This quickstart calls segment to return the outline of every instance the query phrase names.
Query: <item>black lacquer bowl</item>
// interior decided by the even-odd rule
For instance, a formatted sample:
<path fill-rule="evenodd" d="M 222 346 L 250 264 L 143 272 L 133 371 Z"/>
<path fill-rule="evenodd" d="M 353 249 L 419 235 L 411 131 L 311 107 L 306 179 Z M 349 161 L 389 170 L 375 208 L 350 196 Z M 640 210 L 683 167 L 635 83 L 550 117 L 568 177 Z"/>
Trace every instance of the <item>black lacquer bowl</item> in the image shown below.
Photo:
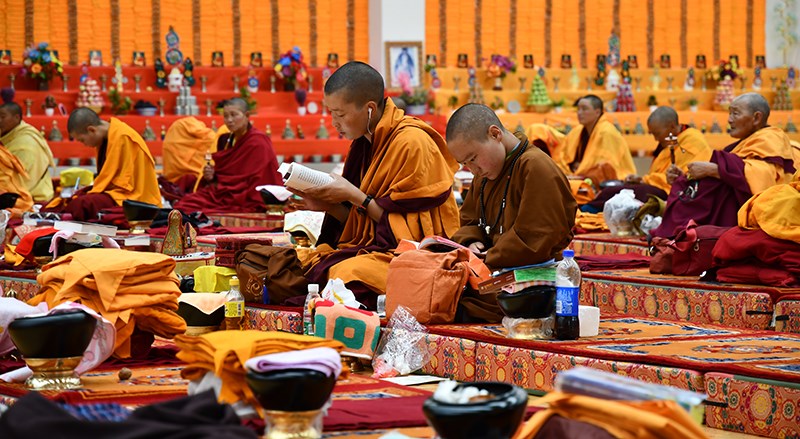
<path fill-rule="evenodd" d="M 528 394 L 520 387 L 505 383 L 493 382 L 476 382 L 463 384 L 460 386 L 469 386 L 487 390 L 494 397 L 478 402 L 463 404 L 455 404 L 440 402 L 431 397 L 424 402 L 423 411 L 428 422 L 442 439 L 465 439 L 469 438 L 482 439 L 500 439 L 511 438 L 519 426 L 523 418 L 527 404 Z"/>
<path fill-rule="evenodd" d="M 497 296 L 497 302 L 504 314 L 509 317 L 514 318 L 536 319 L 549 317 L 555 311 L 556 290 L 556 286 L 532 286 L 515 293 L 500 292 Z"/>
<path fill-rule="evenodd" d="M 266 410 L 297 412 L 309 411 L 321 409 L 329 398 L 336 382 L 337 376 L 328 376 L 321 372 L 309 369 L 285 369 L 265 373 L 261 373 L 248 370 L 246 376 L 246 381 L 261 405 Z"/>
<path fill-rule="evenodd" d="M 92 338 L 97 322 L 95 318 L 83 311 L 77 309 L 76 311 L 37 317 L 27 317 L 19 318 L 10 323 L 8 327 L 9 334 L 13 342 L 24 358 L 44 359 L 76 357 L 82 357 Z"/>

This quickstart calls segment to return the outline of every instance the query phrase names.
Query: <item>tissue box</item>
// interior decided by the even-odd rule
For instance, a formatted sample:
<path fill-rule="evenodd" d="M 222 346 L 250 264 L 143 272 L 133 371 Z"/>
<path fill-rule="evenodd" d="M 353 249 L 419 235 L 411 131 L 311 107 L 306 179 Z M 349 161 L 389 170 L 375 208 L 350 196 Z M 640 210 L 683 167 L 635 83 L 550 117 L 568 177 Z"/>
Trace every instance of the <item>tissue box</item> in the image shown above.
<path fill-rule="evenodd" d="M 236 276 L 237 272 L 233 269 L 225 267 L 219 267 L 211 265 L 206 265 L 195 268 L 193 272 L 195 283 L 195 292 L 203 292 L 212 293 L 226 291 L 230 290 L 229 282 L 231 277 Z"/>
<path fill-rule="evenodd" d="M 243 250 L 248 244 L 254 244 L 273 245 L 271 237 L 257 236 L 227 236 L 216 238 L 215 265 L 225 267 L 236 268 L 235 256 L 237 252 Z"/>
<path fill-rule="evenodd" d="M 346 346 L 342 354 L 369 359 L 373 357 L 380 335 L 380 320 L 375 312 L 359 310 L 326 300 L 317 300 L 314 305 L 315 314 L 314 319 L 314 332 L 317 337 L 341 341 Z"/>

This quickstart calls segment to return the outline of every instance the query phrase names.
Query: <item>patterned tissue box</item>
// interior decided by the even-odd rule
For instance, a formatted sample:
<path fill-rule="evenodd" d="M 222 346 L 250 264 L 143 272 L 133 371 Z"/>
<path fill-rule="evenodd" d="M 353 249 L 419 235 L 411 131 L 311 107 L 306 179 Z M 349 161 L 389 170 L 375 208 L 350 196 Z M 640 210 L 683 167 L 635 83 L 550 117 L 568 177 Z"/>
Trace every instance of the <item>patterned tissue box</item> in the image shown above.
<path fill-rule="evenodd" d="M 235 257 L 237 252 L 242 251 L 248 244 L 255 244 L 272 245 L 272 240 L 270 237 L 258 236 L 222 236 L 216 238 L 215 265 L 232 268 L 236 267 Z"/>

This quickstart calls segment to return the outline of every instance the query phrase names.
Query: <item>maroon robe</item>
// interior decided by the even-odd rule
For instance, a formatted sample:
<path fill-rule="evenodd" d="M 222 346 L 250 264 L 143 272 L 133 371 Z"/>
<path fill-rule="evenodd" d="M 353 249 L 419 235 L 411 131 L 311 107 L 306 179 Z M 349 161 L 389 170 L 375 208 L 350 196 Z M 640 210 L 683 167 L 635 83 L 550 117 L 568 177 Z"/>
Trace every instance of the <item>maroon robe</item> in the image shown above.
<path fill-rule="evenodd" d="M 712 225 L 726 227 L 738 226 L 738 209 L 753 195 L 744 174 L 745 164 L 742 158 L 727 151 L 737 144 L 733 144 L 724 151 L 714 151 L 710 161 L 718 165 L 720 178 L 705 178 L 697 180 L 688 180 L 685 175 L 678 178 L 672 185 L 660 226 L 651 232 L 651 236 L 673 237 L 679 229 L 685 228 L 689 220 L 693 220 L 699 225 Z"/>
<path fill-rule="evenodd" d="M 213 182 L 202 180 L 196 192 L 185 196 L 173 206 L 186 213 L 197 211 L 215 211 L 224 210 L 232 212 L 255 212 L 264 211 L 264 203 L 259 192 L 254 189 L 260 185 L 283 185 L 282 180 L 277 171 L 278 164 L 270 139 L 262 131 L 250 126 L 245 134 L 234 142 L 233 147 L 226 148 L 231 134 L 223 134 L 218 140 L 218 151 L 213 154 L 215 176 Z"/>

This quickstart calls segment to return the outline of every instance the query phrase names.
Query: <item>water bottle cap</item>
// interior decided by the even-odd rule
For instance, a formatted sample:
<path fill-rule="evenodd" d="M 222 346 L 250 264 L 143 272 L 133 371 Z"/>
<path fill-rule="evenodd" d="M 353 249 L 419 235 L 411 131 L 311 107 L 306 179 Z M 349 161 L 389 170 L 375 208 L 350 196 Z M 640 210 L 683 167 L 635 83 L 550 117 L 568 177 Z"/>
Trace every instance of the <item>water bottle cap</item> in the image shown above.
<path fill-rule="evenodd" d="M 311 293 L 319 293 L 319 285 L 317 284 L 309 284 L 308 287 L 308 292 Z"/>
<path fill-rule="evenodd" d="M 239 279 L 235 276 L 233 276 L 229 281 L 229 285 L 232 286 L 237 286 L 237 288 L 240 284 Z"/>
<path fill-rule="evenodd" d="M 566 258 L 570 258 L 574 257 L 574 250 L 570 249 L 565 249 L 563 252 L 563 257 Z"/>

